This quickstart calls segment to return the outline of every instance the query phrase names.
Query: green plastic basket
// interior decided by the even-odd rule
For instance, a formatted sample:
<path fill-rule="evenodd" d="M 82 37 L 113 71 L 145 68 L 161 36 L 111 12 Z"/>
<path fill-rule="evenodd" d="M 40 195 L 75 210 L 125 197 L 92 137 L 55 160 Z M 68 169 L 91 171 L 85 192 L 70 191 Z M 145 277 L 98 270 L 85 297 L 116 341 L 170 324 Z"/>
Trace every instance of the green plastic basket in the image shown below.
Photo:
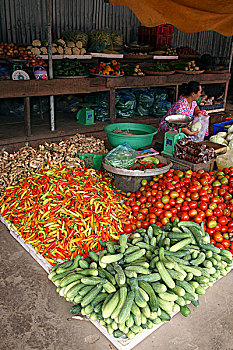
<path fill-rule="evenodd" d="M 82 160 L 84 160 L 85 166 L 87 166 L 96 170 L 100 170 L 102 162 L 102 160 L 106 155 L 106 153 L 86 153 L 78 152 L 77 155 L 78 158 Z"/>

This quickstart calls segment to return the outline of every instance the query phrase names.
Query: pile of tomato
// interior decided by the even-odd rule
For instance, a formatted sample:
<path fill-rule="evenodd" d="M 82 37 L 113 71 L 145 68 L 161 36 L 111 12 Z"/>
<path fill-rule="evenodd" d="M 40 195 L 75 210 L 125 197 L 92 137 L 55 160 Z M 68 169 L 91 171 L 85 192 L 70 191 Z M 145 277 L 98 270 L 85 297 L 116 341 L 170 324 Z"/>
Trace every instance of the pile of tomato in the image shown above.
<path fill-rule="evenodd" d="M 199 224 L 203 221 L 205 230 L 209 233 L 211 239 L 211 243 L 222 249 L 228 249 L 233 253 L 233 243 L 231 247 L 230 237 L 233 232 L 233 167 L 211 172 L 206 172 L 202 170 L 195 172 L 188 170 L 184 172 L 180 170 L 176 170 L 172 169 L 166 173 L 153 177 L 152 181 L 142 180 L 140 189 L 134 193 L 127 193 L 127 197 L 124 203 L 130 206 L 134 217 L 124 228 L 125 233 L 130 233 L 137 228 L 147 228 L 151 223 L 160 226 L 179 221 L 193 221 Z"/>

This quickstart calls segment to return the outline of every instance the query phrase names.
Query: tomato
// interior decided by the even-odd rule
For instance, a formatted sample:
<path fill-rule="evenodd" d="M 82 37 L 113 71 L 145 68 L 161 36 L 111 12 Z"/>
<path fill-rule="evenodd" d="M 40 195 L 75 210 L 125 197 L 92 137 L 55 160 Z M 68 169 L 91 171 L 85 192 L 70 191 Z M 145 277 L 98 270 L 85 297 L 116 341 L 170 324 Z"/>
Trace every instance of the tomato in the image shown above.
<path fill-rule="evenodd" d="M 191 192 L 190 198 L 193 200 L 198 200 L 199 198 L 199 194 L 196 192 L 192 193 Z"/>
<path fill-rule="evenodd" d="M 197 210 L 196 209 L 192 209 L 190 211 L 189 209 L 188 215 L 191 217 L 195 217 L 193 216 L 197 215 Z"/>
<path fill-rule="evenodd" d="M 128 224 L 124 226 L 123 231 L 127 234 L 129 234 L 133 232 L 133 230 L 132 225 Z"/>
<path fill-rule="evenodd" d="M 223 215 L 223 211 L 221 209 L 217 208 L 214 210 L 214 215 L 218 217 L 221 217 Z"/>
<path fill-rule="evenodd" d="M 196 201 L 190 201 L 189 204 L 190 209 L 196 209 L 198 204 Z"/>
<path fill-rule="evenodd" d="M 135 204 L 136 205 L 132 206 L 132 211 L 134 212 L 138 212 L 139 210 L 139 206 Z"/>
<path fill-rule="evenodd" d="M 213 240 L 214 238 L 215 242 L 222 242 L 223 241 L 223 237 L 221 233 L 218 231 L 216 231 L 213 235 Z"/>
<path fill-rule="evenodd" d="M 206 217 L 214 216 L 213 215 L 213 210 L 211 209 L 207 209 L 205 212 Z"/>
<path fill-rule="evenodd" d="M 215 245 L 215 241 L 212 239 L 210 239 L 210 243 L 214 245 Z"/>
<path fill-rule="evenodd" d="M 173 172 L 169 171 L 166 173 L 167 178 L 168 177 L 172 177 L 173 176 Z"/>
<path fill-rule="evenodd" d="M 137 218 L 138 221 L 144 220 L 145 216 L 141 213 L 138 213 L 136 218 Z"/>
<path fill-rule="evenodd" d="M 136 191 L 135 194 L 136 198 L 140 198 L 142 195 L 140 191 Z"/>
<path fill-rule="evenodd" d="M 163 209 L 157 209 L 155 213 L 158 217 L 159 216 L 163 213 Z"/>
<path fill-rule="evenodd" d="M 213 203 L 210 203 L 208 207 L 213 210 L 217 208 L 217 203 L 211 202 Z"/>
<path fill-rule="evenodd" d="M 171 198 L 169 202 L 169 203 L 171 206 L 175 206 L 176 202 L 175 200 Z"/>
<path fill-rule="evenodd" d="M 152 225 L 150 224 L 155 224 L 156 222 L 156 218 L 153 218 L 149 219 L 149 224 Z"/>
<path fill-rule="evenodd" d="M 189 220 L 189 216 L 186 212 L 182 212 L 180 217 L 182 221 L 188 221 Z"/>
<path fill-rule="evenodd" d="M 209 196 L 208 195 L 204 195 L 200 197 L 200 201 L 205 202 L 209 202 Z"/>
<path fill-rule="evenodd" d="M 162 202 L 158 201 L 158 203 L 157 201 L 155 205 L 156 207 L 157 208 L 161 209 L 165 206 L 164 205 Z"/>
<path fill-rule="evenodd" d="M 179 212 L 181 208 L 181 204 L 176 204 L 175 207 Z"/>
<path fill-rule="evenodd" d="M 163 204 L 167 204 L 169 202 L 170 198 L 168 195 L 166 195 L 162 197 L 161 200 Z"/>
<path fill-rule="evenodd" d="M 201 211 L 197 214 L 200 216 L 204 219 L 205 217 L 205 212 Z"/>
<path fill-rule="evenodd" d="M 184 201 L 184 199 L 180 197 L 176 198 L 176 203 L 179 204 L 183 203 Z"/>
<path fill-rule="evenodd" d="M 173 184 L 169 183 L 167 185 L 167 189 L 171 191 L 172 191 L 176 188 L 175 187 Z"/>
<path fill-rule="evenodd" d="M 210 228 L 215 228 L 217 224 L 217 222 L 213 220 L 209 220 L 207 223 L 207 227 Z"/>
<path fill-rule="evenodd" d="M 195 214 L 194 221 L 199 224 L 203 221 L 202 217 L 198 214 L 196 216 Z"/>
<path fill-rule="evenodd" d="M 224 226 L 228 224 L 228 220 L 226 216 L 221 216 L 218 218 L 218 222 L 219 224 Z"/>
<path fill-rule="evenodd" d="M 176 198 L 180 196 L 179 195 L 177 191 L 171 191 L 170 194 L 171 199 L 172 198 Z"/>
<path fill-rule="evenodd" d="M 177 209 L 175 208 L 171 208 L 171 210 L 169 211 L 171 211 L 173 215 L 177 214 Z"/>
<path fill-rule="evenodd" d="M 224 233 L 222 234 L 224 239 L 229 239 L 229 234 L 228 233 Z"/>
<path fill-rule="evenodd" d="M 164 214 L 165 217 L 170 218 L 171 218 L 173 214 L 172 213 L 171 211 L 165 211 Z"/>
<path fill-rule="evenodd" d="M 207 227 L 206 232 L 211 236 L 215 233 L 215 229 L 208 228 Z"/>
<path fill-rule="evenodd" d="M 142 224 L 142 228 L 144 228 L 144 229 L 148 227 L 150 225 L 149 221 L 143 221 Z"/>
<path fill-rule="evenodd" d="M 189 189 L 190 192 L 193 193 L 198 191 L 198 190 L 197 186 L 190 186 Z"/>
<path fill-rule="evenodd" d="M 136 226 L 139 230 L 141 227 L 141 223 L 142 225 L 141 221 L 138 221 L 136 222 Z"/>
<path fill-rule="evenodd" d="M 208 206 L 209 205 L 205 202 L 199 202 L 199 206 L 200 210 L 204 210 L 203 211 L 207 210 Z"/>
<path fill-rule="evenodd" d="M 139 200 L 141 203 L 145 203 L 147 201 L 147 197 L 145 196 L 141 196 L 139 199 Z"/>
<path fill-rule="evenodd" d="M 230 241 L 227 239 L 223 238 L 222 242 L 221 243 L 224 247 L 225 249 L 229 248 L 230 244 Z"/>
<path fill-rule="evenodd" d="M 164 205 L 164 210 L 168 210 L 172 207 L 171 206 L 169 203 Z"/>
<path fill-rule="evenodd" d="M 140 212 L 144 215 L 147 215 L 148 213 L 148 208 L 142 208 L 144 209 L 140 209 L 139 212 Z"/>
<path fill-rule="evenodd" d="M 169 222 L 169 218 L 165 217 L 163 217 L 161 221 L 162 225 L 165 225 Z"/>
<path fill-rule="evenodd" d="M 142 186 L 148 185 L 146 184 L 149 182 L 145 179 L 144 178 L 141 182 Z"/>

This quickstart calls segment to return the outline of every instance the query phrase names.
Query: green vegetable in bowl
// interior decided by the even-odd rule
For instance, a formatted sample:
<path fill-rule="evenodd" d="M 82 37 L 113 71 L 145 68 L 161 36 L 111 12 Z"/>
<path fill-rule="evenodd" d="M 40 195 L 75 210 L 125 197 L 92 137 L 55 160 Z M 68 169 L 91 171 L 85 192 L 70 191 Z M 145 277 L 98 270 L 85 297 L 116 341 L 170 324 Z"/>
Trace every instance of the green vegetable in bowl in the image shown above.
<path fill-rule="evenodd" d="M 158 164 L 159 164 L 159 159 L 155 157 L 151 156 L 146 156 L 148 157 L 144 157 L 141 161 L 142 162 L 150 163 L 153 164 L 151 163 Z"/>

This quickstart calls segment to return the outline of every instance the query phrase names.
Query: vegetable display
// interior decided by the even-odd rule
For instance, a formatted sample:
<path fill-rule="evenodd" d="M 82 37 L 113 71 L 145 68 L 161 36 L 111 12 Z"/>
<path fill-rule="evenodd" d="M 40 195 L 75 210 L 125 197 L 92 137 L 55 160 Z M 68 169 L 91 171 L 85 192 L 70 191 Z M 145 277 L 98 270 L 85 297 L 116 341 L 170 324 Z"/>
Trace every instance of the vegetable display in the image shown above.
<path fill-rule="evenodd" d="M 97 66 L 94 67 L 90 69 L 90 73 L 97 75 L 115 76 L 119 76 L 124 74 L 124 72 L 120 65 L 116 60 L 112 60 L 111 63 L 106 63 L 102 62 Z"/>
<path fill-rule="evenodd" d="M 200 169 L 197 173 L 190 170 L 184 171 L 170 169 L 167 173 L 156 176 L 154 176 L 152 181 L 142 180 L 142 185 L 139 190 L 134 193 L 128 193 L 128 198 L 124 203 L 130 206 L 135 219 L 123 228 L 126 233 L 130 233 L 137 228 L 146 228 L 151 224 L 156 224 L 160 226 L 173 223 L 175 221 L 186 221 L 190 220 L 199 224 L 203 222 L 205 229 L 210 236 L 212 244 L 222 249 L 226 249 L 233 253 L 233 251 L 229 237 L 233 231 L 233 167 L 229 168 L 225 168 L 221 171 L 205 172 Z"/>
<path fill-rule="evenodd" d="M 159 227 L 153 224 L 146 229 L 136 230 L 127 240 L 127 235 L 121 235 L 118 241 L 105 242 L 106 248 L 99 255 L 91 251 L 86 259 L 82 260 L 80 256 L 76 256 L 74 260 L 64 264 L 54 266 L 48 277 L 56 286 L 58 294 L 74 304 L 70 313 L 88 315 L 92 321 L 99 321 L 99 324 L 107 328 L 108 333 L 119 339 L 123 334 L 130 340 L 145 329 L 151 329 L 155 325 L 171 320 L 172 315 L 180 311 L 183 316 L 187 317 L 192 312 L 187 305 L 191 303 L 195 306 L 199 305 L 198 296 L 206 293 L 206 287 L 210 286 L 222 276 L 226 275 L 232 265 L 232 257 L 230 252 L 219 249 L 208 243 L 209 237 L 198 224 L 188 221 L 183 221 L 176 225 Z"/>
<path fill-rule="evenodd" d="M 57 76 L 82 76 L 89 75 L 89 70 L 77 59 L 73 59 L 71 60 L 67 58 L 66 59 L 55 61 L 54 66 L 54 75 Z"/>
<path fill-rule="evenodd" d="M 0 199 L 0 214 L 25 241 L 36 249 L 36 252 L 44 256 L 46 260 L 53 264 L 57 261 L 71 259 L 78 254 L 86 256 L 90 249 L 97 251 L 101 249 L 99 240 L 110 240 L 118 236 L 122 231 L 126 216 L 130 218 L 129 210 L 127 206 L 121 203 L 122 199 L 121 195 L 114 192 L 110 185 L 110 180 L 101 176 L 98 172 L 93 169 L 59 167 L 57 166 L 30 176 L 19 181 L 18 185 L 8 187 Z"/>
<path fill-rule="evenodd" d="M 42 145 L 39 145 L 37 149 L 28 146 L 22 147 L 15 153 L 9 153 L 5 151 L 0 155 L 0 193 L 8 186 L 16 185 L 22 177 L 30 176 L 31 172 L 38 172 L 42 169 L 48 169 L 50 165 L 64 164 L 68 166 L 79 167 L 83 165 L 83 161 L 77 157 L 77 153 L 80 152 L 106 153 L 107 151 L 104 145 L 104 141 L 93 137 L 93 136 L 88 137 L 82 134 L 76 134 L 66 140 L 55 143 L 50 143 L 46 142 Z"/>
<path fill-rule="evenodd" d="M 57 39 L 56 41 L 52 43 L 52 54 L 55 55 L 83 55 L 87 52 L 85 48 L 83 48 L 83 42 L 80 40 L 69 40 Z M 48 42 L 42 42 L 39 40 L 34 40 L 31 45 L 27 47 L 27 48 L 31 50 L 35 56 L 43 55 L 47 55 L 48 53 Z"/>
<path fill-rule="evenodd" d="M 226 127 L 227 131 L 218 132 L 217 134 L 210 137 L 209 140 L 213 142 L 227 146 L 229 147 L 227 148 L 231 150 L 233 147 L 233 125 L 229 125 L 227 126 Z"/>

